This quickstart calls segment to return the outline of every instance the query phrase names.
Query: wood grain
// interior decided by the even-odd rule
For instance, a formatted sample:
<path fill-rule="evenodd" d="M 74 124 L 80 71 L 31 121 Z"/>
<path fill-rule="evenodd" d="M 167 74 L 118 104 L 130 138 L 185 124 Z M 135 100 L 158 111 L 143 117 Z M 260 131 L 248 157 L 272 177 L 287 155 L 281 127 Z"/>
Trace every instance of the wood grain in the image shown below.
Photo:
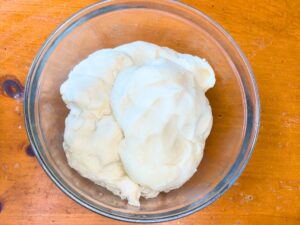
<path fill-rule="evenodd" d="M 235 185 L 213 204 L 201 211 L 185 218 L 167 224 L 206 225 L 231 225 L 235 224 L 250 225 L 254 224 L 273 225 L 300 225 L 300 82 L 300 1 L 284 0 L 273 1 L 269 0 L 233 0 L 229 2 L 222 0 L 186 0 L 184 1 L 208 14 L 225 28 L 239 44 L 251 63 L 258 85 L 261 99 L 262 111 L 260 135 L 252 157 L 246 169 Z M 80 206 L 64 195 L 50 180 L 41 168 L 36 159 L 25 152 L 29 144 L 24 127 L 23 109 L 22 101 L 10 98 L 1 93 L 0 101 L 0 223 L 5 225 L 46 224 L 69 225 L 117 224 L 122 223 L 95 214 Z M 69 0 L 15 0 L 0 0 L 0 80 L 9 75 L 18 79 L 24 84 L 30 65 L 39 48 L 51 32 L 65 19 L 78 10 L 94 2 L 90 0 L 73 1 Z"/>

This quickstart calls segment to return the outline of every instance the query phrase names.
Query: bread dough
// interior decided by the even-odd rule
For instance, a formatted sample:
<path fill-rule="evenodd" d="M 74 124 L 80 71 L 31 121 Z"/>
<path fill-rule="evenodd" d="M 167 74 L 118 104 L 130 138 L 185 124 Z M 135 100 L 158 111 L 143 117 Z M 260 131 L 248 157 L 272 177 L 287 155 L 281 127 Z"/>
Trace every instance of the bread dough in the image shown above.
<path fill-rule="evenodd" d="M 65 123 L 64 141 L 63 146 L 69 165 L 76 170 L 83 176 L 106 188 L 123 199 L 127 199 L 130 205 L 139 206 L 139 197 L 151 198 L 155 197 L 161 192 L 166 192 L 180 187 L 195 173 L 202 158 L 205 141 L 209 134 L 212 126 L 212 115 L 209 103 L 204 93 L 215 84 L 214 71 L 205 59 L 187 54 L 180 54 L 171 49 L 155 45 L 147 42 L 137 41 L 111 49 L 105 49 L 97 51 L 89 56 L 74 67 L 60 89 L 63 100 L 70 111 Z"/>

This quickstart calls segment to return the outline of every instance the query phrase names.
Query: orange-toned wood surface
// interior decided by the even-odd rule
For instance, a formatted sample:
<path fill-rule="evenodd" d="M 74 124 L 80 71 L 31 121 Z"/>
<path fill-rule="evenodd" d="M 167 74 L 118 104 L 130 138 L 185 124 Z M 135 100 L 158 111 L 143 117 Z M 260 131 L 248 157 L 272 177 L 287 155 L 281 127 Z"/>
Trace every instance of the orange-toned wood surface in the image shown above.
<path fill-rule="evenodd" d="M 213 204 L 201 211 L 185 218 L 164 224 L 209 225 L 300 225 L 300 0 L 246 0 L 234 0 L 230 1 L 218 0 L 185 0 L 190 4 L 208 14 L 225 28 L 239 44 L 249 60 L 254 71 L 260 92 L 262 110 L 260 135 L 252 157 L 245 171 L 232 188 Z M 80 206 L 63 194 L 46 175 L 34 157 L 28 155 L 26 149 L 29 143 L 25 132 L 22 101 L 11 98 L 0 92 L 0 224 L 7 225 L 44 224 L 70 225 L 125 224 L 95 214 Z M 0 0 L 0 83 L 9 75 L 24 84 L 30 65 L 39 48 L 48 36 L 62 21 L 81 8 L 95 2 L 91 0 L 72 1 L 68 0 Z"/>

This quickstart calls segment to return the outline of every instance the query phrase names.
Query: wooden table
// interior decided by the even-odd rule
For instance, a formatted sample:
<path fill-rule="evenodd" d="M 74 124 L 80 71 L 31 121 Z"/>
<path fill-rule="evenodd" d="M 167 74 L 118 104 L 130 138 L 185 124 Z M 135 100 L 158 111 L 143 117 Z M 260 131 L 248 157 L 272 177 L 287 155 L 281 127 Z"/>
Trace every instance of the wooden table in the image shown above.
<path fill-rule="evenodd" d="M 186 2 L 208 14 L 225 28 L 239 44 L 251 63 L 259 87 L 262 109 L 260 134 L 252 157 L 246 169 L 233 187 L 214 203 L 200 212 L 179 220 L 170 222 L 170 224 L 232 225 L 236 224 L 247 225 L 300 225 L 300 0 L 295 0 L 246 0 L 234 0 L 230 1 L 218 0 L 187 0 Z M 80 206 L 61 192 L 46 175 L 27 147 L 29 145 L 24 126 L 22 101 L 5 95 L 1 88 L 0 104 L 0 224 L 7 225 L 43 224 L 72 225 L 117 224 L 122 223 L 95 214 Z M 31 63 L 39 48 L 48 36 L 62 21 L 81 8 L 95 2 L 91 0 L 72 1 L 68 0 L 0 0 L 0 78 L 1 86 L 8 77 L 16 79 L 23 85 Z"/>

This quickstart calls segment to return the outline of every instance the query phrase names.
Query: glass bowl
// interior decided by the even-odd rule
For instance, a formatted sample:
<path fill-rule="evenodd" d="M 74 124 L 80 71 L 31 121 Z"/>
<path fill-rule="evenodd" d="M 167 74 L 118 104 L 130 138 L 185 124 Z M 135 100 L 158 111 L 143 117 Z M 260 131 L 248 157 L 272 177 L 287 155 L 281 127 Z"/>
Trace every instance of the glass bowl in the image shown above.
<path fill-rule="evenodd" d="M 172 220 L 188 215 L 201 209 L 210 204 L 219 197 L 234 183 L 241 173 L 250 157 L 258 133 L 260 110 L 258 93 L 253 74 L 247 61 L 240 49 L 230 36 L 215 22 L 207 16 L 195 9 L 176 1 L 136 0 L 101 1 L 80 11 L 64 22 L 48 39 L 42 47 L 34 60 L 27 79 L 24 105 L 26 125 L 29 138 L 37 158 L 43 168 L 49 176 L 61 190 L 78 203 L 95 212 L 108 217 L 125 221 L 136 222 L 158 222 Z M 172 48 L 180 52 L 196 55 L 207 59 L 216 72 L 216 86 L 207 92 L 207 96 L 210 101 L 214 118 L 213 128 L 207 141 L 204 153 L 204 157 L 195 174 L 188 182 L 178 189 L 149 200 L 141 199 L 141 208 L 133 207 L 103 188 L 82 177 L 74 170 L 69 167 L 62 147 L 64 127 L 64 122 L 68 112 L 60 96 L 59 88 L 63 81 L 67 79 L 68 74 L 73 67 L 93 52 L 100 49 L 113 47 L 137 40 L 141 40 Z"/>

